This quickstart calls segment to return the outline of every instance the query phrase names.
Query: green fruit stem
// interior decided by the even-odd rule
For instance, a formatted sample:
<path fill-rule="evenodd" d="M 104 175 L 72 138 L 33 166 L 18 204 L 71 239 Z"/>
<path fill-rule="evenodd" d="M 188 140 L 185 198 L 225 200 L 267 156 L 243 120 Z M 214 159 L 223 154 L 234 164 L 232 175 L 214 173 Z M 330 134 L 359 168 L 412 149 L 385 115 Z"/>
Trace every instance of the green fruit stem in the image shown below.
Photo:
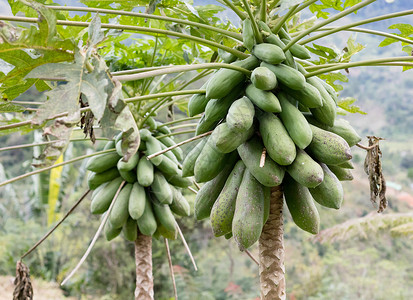
<path fill-rule="evenodd" d="M 295 11 L 299 6 L 299 4 L 292 6 L 286 14 L 280 18 L 275 26 L 271 29 L 274 34 L 278 34 L 278 33 L 281 28 L 291 15 L 293 15 Z"/>
<path fill-rule="evenodd" d="M 100 13 L 106 14 L 123 15 L 131 16 L 140 18 L 161 20 L 162 21 L 170 22 L 198 27 L 217 32 L 221 34 L 226 35 L 235 39 L 242 41 L 242 35 L 235 32 L 228 31 L 223 29 L 217 28 L 213 26 L 201 23 L 175 18 L 158 15 L 153 14 L 139 13 L 120 10 L 116 10 L 96 8 L 85 7 L 63 6 L 45 6 L 48 8 L 53 10 L 66 11 L 80 11 Z"/>
<path fill-rule="evenodd" d="M 190 117 L 181 119 L 168 122 L 164 123 L 163 124 L 158 126 L 158 128 L 160 128 L 166 126 L 167 126 L 178 123 L 188 121 L 199 119 L 202 117 L 199 116 L 193 116 L 195 117 Z"/>
<path fill-rule="evenodd" d="M 251 19 L 252 26 L 257 43 L 263 43 L 263 40 L 257 24 L 250 6 L 247 0 L 242 0 L 242 2 L 246 11 L 247 11 L 250 21 Z"/>
<path fill-rule="evenodd" d="M 247 15 L 243 12 L 238 9 L 232 2 L 231 0 L 222 0 L 233 12 L 237 14 L 240 19 L 243 20 L 247 18 Z"/>
<path fill-rule="evenodd" d="M 388 14 L 367 19 L 352 23 L 338 27 L 328 28 L 322 29 L 324 30 L 328 30 L 327 32 L 323 33 L 321 33 L 312 37 L 299 42 L 299 44 L 305 44 L 310 42 L 332 34 L 341 31 L 361 25 L 384 20 L 413 14 L 413 10 L 408 10 L 404 11 Z M 366 33 L 370 33 L 369 30 L 365 30 Z M 409 40 L 408 40 L 410 44 L 413 41 Z M 391 37 L 395 39 L 397 38 L 395 37 Z"/>
<path fill-rule="evenodd" d="M 159 36 L 157 35 L 161 34 L 169 36 L 174 36 L 185 39 L 194 41 L 208 46 L 214 48 L 219 48 L 225 51 L 233 54 L 239 58 L 243 59 L 247 57 L 247 54 L 237 50 L 212 41 L 206 39 L 185 34 L 173 31 L 160 29 L 129 25 L 112 24 L 106 23 L 102 23 L 101 28 L 117 29 L 127 31 L 131 31 L 144 33 L 150 35 Z M 0 15 L 0 20 L 14 21 L 21 22 L 38 23 L 38 18 L 32 18 Z M 73 26 L 84 27 L 89 27 L 90 22 L 67 21 L 61 20 L 57 20 L 56 23 L 58 25 Z"/>
<path fill-rule="evenodd" d="M 307 78 L 334 71 L 344 69 L 355 67 L 364 66 L 381 66 L 379 65 L 383 63 L 396 62 L 404 62 L 413 61 L 413 57 L 411 56 L 403 56 L 399 57 L 384 58 L 368 60 L 363 61 L 348 63 L 337 64 L 337 65 L 330 67 L 328 67 L 303 75 Z"/>
<path fill-rule="evenodd" d="M 377 0 L 366 0 L 350 8 L 345 10 L 326 20 L 317 24 L 316 24 L 310 28 L 304 31 L 291 40 L 282 50 L 286 51 L 293 45 L 303 38 L 305 36 L 315 31 L 320 28 L 337 20 L 363 7 L 368 5 Z"/>
<path fill-rule="evenodd" d="M 260 11 L 260 20 L 264 22 L 265 24 L 267 21 L 267 2 L 266 0 L 262 0 L 261 2 Z"/>
<path fill-rule="evenodd" d="M 217 69 L 226 68 L 235 70 L 243 73 L 250 77 L 251 71 L 238 66 L 232 64 L 220 63 L 203 63 L 199 64 L 185 65 L 181 65 L 170 67 L 168 66 L 161 69 L 158 69 L 142 73 L 125 75 L 116 75 L 114 76 L 117 80 L 122 81 L 133 81 L 142 79 L 161 75 L 181 72 L 190 71 L 201 69 Z M 248 57 L 248 55 L 243 53 L 244 57 Z"/>

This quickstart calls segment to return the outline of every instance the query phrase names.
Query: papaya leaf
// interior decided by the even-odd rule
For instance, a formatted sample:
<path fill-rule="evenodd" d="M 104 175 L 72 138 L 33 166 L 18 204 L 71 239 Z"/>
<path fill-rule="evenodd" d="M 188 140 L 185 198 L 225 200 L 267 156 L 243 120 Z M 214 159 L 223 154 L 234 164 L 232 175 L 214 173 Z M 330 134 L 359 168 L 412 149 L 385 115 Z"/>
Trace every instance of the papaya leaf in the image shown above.
<path fill-rule="evenodd" d="M 413 40 L 413 26 L 409 24 L 397 23 L 399 24 L 394 24 L 389 27 L 389 29 L 393 29 L 401 31 L 399 32 L 401 33 L 392 33 L 397 36 Z M 384 47 L 392 44 L 398 42 L 398 40 L 391 38 L 385 38 L 379 45 L 379 47 Z M 407 44 L 402 42 L 402 45 L 407 45 Z"/>
<path fill-rule="evenodd" d="M 340 108 L 350 113 L 359 113 L 364 115 L 368 114 L 366 113 L 360 109 L 360 107 L 352 104 L 358 101 L 354 98 L 350 97 L 345 97 L 347 98 L 340 99 L 337 104 Z"/>
<path fill-rule="evenodd" d="M 365 47 L 365 46 L 356 42 L 353 36 L 352 36 L 348 39 L 346 48 L 344 49 L 344 53 L 342 59 L 341 58 L 340 62 L 349 62 L 352 56 L 358 53 L 364 49 Z"/>
<path fill-rule="evenodd" d="M 24 107 L 20 106 L 21 105 L 16 105 L 9 102 L 0 101 L 0 113 L 18 112 L 22 112 L 25 111 Z"/>
<path fill-rule="evenodd" d="M 331 73 L 323 74 L 319 75 L 320 78 L 324 80 L 330 85 L 337 91 L 339 91 L 343 90 L 343 86 L 338 84 L 335 84 L 335 81 L 340 80 L 338 81 L 344 82 L 348 82 L 348 80 L 347 76 L 343 74 L 338 72 L 333 72 L 335 73 Z"/>
<path fill-rule="evenodd" d="M 0 76 L 0 91 L 6 99 L 13 99 L 23 93 L 33 85 L 40 86 L 44 89 L 47 89 L 47 85 L 39 83 L 39 79 L 34 78 L 26 80 L 25 76 L 32 70 L 41 65 L 48 63 L 54 63 L 73 60 L 73 53 L 74 45 L 73 41 L 68 39 L 62 40 L 56 33 L 56 18 L 53 11 L 44 7 L 37 3 L 29 3 L 37 10 L 39 19 L 38 28 L 35 26 L 23 29 L 18 28 L 2 23 L 3 27 L 0 33 L 0 59 L 12 65 L 13 69 L 4 76 Z"/>
<path fill-rule="evenodd" d="M 344 8 L 351 7 L 361 2 L 363 0 L 346 0 L 344 4 Z"/>

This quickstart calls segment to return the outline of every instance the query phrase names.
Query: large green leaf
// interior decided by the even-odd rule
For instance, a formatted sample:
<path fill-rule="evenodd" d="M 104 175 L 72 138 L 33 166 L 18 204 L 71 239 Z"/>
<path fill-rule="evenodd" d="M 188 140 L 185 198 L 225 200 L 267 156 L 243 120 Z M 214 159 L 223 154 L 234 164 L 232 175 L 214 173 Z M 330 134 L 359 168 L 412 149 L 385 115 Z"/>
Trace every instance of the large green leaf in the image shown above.
<path fill-rule="evenodd" d="M 25 29 L 17 28 L 9 25 L 4 28 L 0 34 L 0 58 L 14 67 L 9 73 L 0 75 L 0 92 L 4 98 L 13 99 L 23 93 L 35 83 L 36 87 L 43 86 L 43 89 L 47 87 L 44 83 L 38 83 L 39 79 L 34 78 L 26 79 L 25 76 L 32 70 L 39 66 L 49 63 L 54 63 L 73 60 L 74 41 L 67 39 L 61 39 L 56 33 L 56 18 L 54 12 L 37 3 L 29 2 L 38 13 L 39 20 L 38 27 L 34 26 Z"/>

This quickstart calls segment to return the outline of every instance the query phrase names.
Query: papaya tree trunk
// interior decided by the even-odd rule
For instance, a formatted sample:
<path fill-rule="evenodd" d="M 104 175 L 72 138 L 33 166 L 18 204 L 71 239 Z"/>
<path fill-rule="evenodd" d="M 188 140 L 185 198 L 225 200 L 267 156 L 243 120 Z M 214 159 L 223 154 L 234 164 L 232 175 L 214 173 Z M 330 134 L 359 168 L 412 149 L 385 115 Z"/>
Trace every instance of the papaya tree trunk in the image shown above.
<path fill-rule="evenodd" d="M 267 221 L 263 228 L 261 236 L 259 240 L 259 255 L 260 267 L 259 265 L 261 298 L 263 300 L 277 300 L 286 299 L 285 284 L 284 250 L 283 237 L 283 193 L 281 187 L 272 187 L 271 192 L 270 213 Z"/>
<path fill-rule="evenodd" d="M 152 263 L 152 237 L 140 234 L 139 234 L 137 239 L 135 241 L 135 253 L 136 275 L 136 279 L 135 300 L 153 300 L 154 298 L 153 282 Z"/>

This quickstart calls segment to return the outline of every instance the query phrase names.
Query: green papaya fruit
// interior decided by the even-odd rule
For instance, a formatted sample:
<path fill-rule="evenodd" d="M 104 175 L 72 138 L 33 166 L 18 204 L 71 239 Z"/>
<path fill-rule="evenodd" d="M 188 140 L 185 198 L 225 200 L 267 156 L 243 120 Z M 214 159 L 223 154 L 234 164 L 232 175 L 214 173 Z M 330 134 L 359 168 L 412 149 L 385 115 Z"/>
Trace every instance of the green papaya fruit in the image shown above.
<path fill-rule="evenodd" d="M 273 93 L 269 91 L 265 91 L 257 88 L 252 84 L 251 84 L 249 85 L 248 85 L 245 91 L 248 98 L 258 107 L 264 111 L 268 112 L 272 112 L 276 113 L 281 112 L 281 107 L 278 99 Z"/>
<path fill-rule="evenodd" d="M 122 231 L 122 227 L 118 228 L 113 227 L 110 223 L 111 222 L 106 222 L 104 229 L 105 236 L 107 241 L 110 241 L 117 237 L 121 232 Z"/>
<path fill-rule="evenodd" d="M 314 200 L 309 192 L 308 188 L 298 183 L 291 178 L 286 176 L 283 183 L 285 201 L 295 224 L 303 230 L 316 235 L 319 231 L 320 223 L 320 219 L 319 214 L 315 205 Z"/>
<path fill-rule="evenodd" d="M 314 188 L 309 188 L 310 193 L 315 201 L 324 206 L 329 208 L 340 209 L 344 196 L 343 188 L 340 182 L 336 176 L 329 169 L 326 164 L 320 163 L 324 173 L 324 178 L 321 184 Z"/>
<path fill-rule="evenodd" d="M 104 183 L 112 180 L 120 176 L 118 169 L 115 167 L 110 169 L 109 169 L 101 173 L 97 173 L 91 172 L 88 177 L 87 181 L 89 189 L 93 190 L 100 186 L 100 185 Z"/>
<path fill-rule="evenodd" d="M 251 81 L 256 88 L 267 91 L 275 89 L 277 85 L 277 79 L 274 73 L 269 70 L 268 68 L 264 67 L 258 67 L 253 70 L 253 71 L 251 75 Z"/>
<path fill-rule="evenodd" d="M 175 218 L 168 204 L 155 203 L 157 201 L 153 202 L 153 208 L 155 215 L 157 221 L 161 224 L 169 231 L 175 232 L 177 231 Z"/>
<path fill-rule="evenodd" d="M 117 167 L 119 171 L 130 171 L 134 169 L 137 166 L 139 159 L 140 158 L 138 153 L 134 155 L 128 160 L 128 162 L 123 161 L 123 158 L 120 158 L 117 163 Z"/>
<path fill-rule="evenodd" d="M 316 88 L 312 85 L 306 82 L 303 89 L 299 90 L 293 90 L 285 86 L 282 86 L 281 89 L 287 93 L 285 94 L 287 94 L 292 97 L 301 104 L 309 108 L 314 108 L 321 107 L 323 104 L 323 100 L 320 93 L 317 88 Z"/>
<path fill-rule="evenodd" d="M 239 145 L 240 145 L 246 141 L 254 134 L 255 130 L 254 126 L 251 126 L 248 130 L 242 131 L 237 131 L 233 130 L 229 127 L 227 123 L 222 123 L 216 127 L 211 135 L 210 139 L 212 139 L 216 147 L 220 152 L 225 153 L 229 153 L 237 149 Z"/>
<path fill-rule="evenodd" d="M 262 136 L 263 142 L 267 150 L 268 155 L 277 163 L 280 165 L 290 165 L 294 161 L 296 154 L 296 148 L 294 143 L 280 120 L 275 115 L 271 113 L 266 112 L 259 116 L 258 117 L 260 124 L 260 132 Z"/>
<path fill-rule="evenodd" d="M 289 48 L 289 50 L 293 56 L 304 60 L 307 60 L 311 58 L 311 55 L 309 51 L 303 46 L 296 43 Z M 290 40 L 286 39 L 281 39 L 284 44 L 288 44 Z"/>
<path fill-rule="evenodd" d="M 213 76 L 209 81 L 206 90 L 206 94 L 207 98 L 212 99 L 219 99 L 225 97 L 236 86 L 241 83 L 245 80 L 245 74 L 235 70 L 223 68 L 216 72 Z M 233 65 L 241 67 L 249 70 L 253 69 L 259 65 L 258 59 L 253 56 L 249 56 L 249 57 L 243 60 L 232 63 Z"/>
<path fill-rule="evenodd" d="M 269 64 L 273 64 L 274 65 L 279 64 L 285 60 L 285 55 L 282 49 L 278 46 L 274 44 L 270 43 L 262 43 L 260 44 L 256 44 L 253 49 L 252 51 L 255 56 L 262 61 L 263 61 Z"/>
<path fill-rule="evenodd" d="M 229 175 L 232 170 L 236 160 L 237 160 L 237 155 L 231 155 L 226 162 L 225 166 L 221 172 L 217 176 L 211 180 L 205 183 L 198 192 L 196 196 L 195 201 L 194 213 L 197 220 L 201 220 L 209 217 L 211 210 L 225 183 Z"/>
<path fill-rule="evenodd" d="M 352 157 L 350 148 L 348 144 L 344 139 L 337 135 L 331 132 L 324 130 L 310 124 L 313 134 L 313 139 L 309 146 L 306 149 L 310 155 L 319 161 L 329 165 L 338 165 L 343 163 L 351 159 Z"/>
<path fill-rule="evenodd" d="M 246 131 L 251 128 L 254 119 L 255 111 L 254 106 L 248 98 L 245 96 L 237 100 L 232 103 L 228 111 L 226 118 L 227 125 L 231 130 L 238 131 Z"/>
<path fill-rule="evenodd" d="M 300 90 L 305 88 L 305 83 L 306 81 L 304 76 L 300 72 L 293 68 L 283 64 L 276 65 L 272 65 L 265 62 L 262 62 L 260 66 L 262 67 L 266 67 L 276 75 L 278 82 L 294 90 Z"/>
<path fill-rule="evenodd" d="M 240 250 L 243 251 L 253 245 L 259 238 L 262 232 L 264 216 L 264 192 L 262 186 L 248 170 L 245 170 L 237 195 L 235 209 L 232 224 L 232 231 L 234 238 Z"/>
<path fill-rule="evenodd" d="M 111 153 L 107 153 L 91 157 L 88 161 L 86 165 L 86 169 L 93 172 L 97 173 L 101 173 L 115 167 L 118 161 L 121 157 L 116 153 L 118 152 L 109 152 Z"/>
<path fill-rule="evenodd" d="M 142 186 L 137 182 L 136 181 L 133 185 L 130 195 L 128 205 L 128 210 L 130 217 L 131 217 L 135 220 L 137 220 L 143 215 L 145 207 L 146 199 L 146 195 L 144 187 Z"/>
<path fill-rule="evenodd" d="M 113 199 L 123 180 L 122 178 L 118 177 L 107 183 L 107 185 L 98 192 L 92 200 L 91 203 L 91 213 L 94 214 L 101 214 L 105 212 L 109 207 Z"/>
<path fill-rule="evenodd" d="M 113 227 L 118 228 L 123 226 L 126 222 L 129 216 L 128 207 L 129 203 L 129 199 L 133 184 L 126 184 L 122 189 L 118 195 L 118 196 L 110 212 L 109 217 L 109 221 L 112 225 Z"/>
<path fill-rule="evenodd" d="M 243 22 L 243 31 L 242 29 L 243 44 L 250 52 L 254 46 L 255 42 L 255 37 L 254 32 L 252 26 L 251 20 L 249 19 L 245 19 Z"/>
<path fill-rule="evenodd" d="M 213 139 L 209 138 L 203 148 L 195 163 L 194 172 L 195 178 L 197 182 L 205 182 L 210 180 L 216 176 L 222 170 L 224 166 L 224 162 L 226 158 L 227 154 L 223 153 L 217 149 L 215 145 Z"/>
<path fill-rule="evenodd" d="M 210 218 L 213 231 L 215 236 L 221 236 L 226 234 L 232 231 L 232 222 L 234 214 L 235 208 L 235 204 L 242 179 L 243 179 L 243 175 L 246 168 L 241 159 L 235 165 L 228 178 L 226 181 L 224 186 L 213 206 L 211 212 Z"/>
<path fill-rule="evenodd" d="M 205 108 L 209 100 L 206 96 L 206 94 L 194 94 L 190 99 L 188 103 L 188 114 L 191 118 L 192 117 L 205 111 Z M 206 89 L 207 83 L 206 83 L 199 89 Z"/>
<path fill-rule="evenodd" d="M 138 233 L 138 229 L 136 220 L 135 220 L 130 217 L 129 217 L 123 227 L 122 231 L 125 238 L 129 241 L 133 242 L 137 239 Z"/>
<path fill-rule="evenodd" d="M 171 187 L 173 194 L 173 201 L 169 206 L 172 212 L 180 216 L 189 216 L 190 214 L 190 206 L 187 200 L 186 199 L 179 190 L 174 187 L 171 186 Z"/>
<path fill-rule="evenodd" d="M 139 230 L 143 235 L 152 236 L 155 232 L 157 228 L 157 224 L 154 213 L 153 212 L 152 204 L 150 198 L 150 197 L 147 193 L 145 200 L 145 207 L 143 215 L 137 220 L 137 222 Z"/>
<path fill-rule="evenodd" d="M 174 186 L 182 188 L 186 188 L 192 184 L 192 181 L 188 178 L 182 177 L 182 172 L 179 168 L 178 170 L 178 174 L 177 175 L 169 176 L 165 176 L 166 180 L 171 184 Z"/>
<path fill-rule="evenodd" d="M 323 170 L 320 165 L 311 158 L 305 151 L 298 149 L 296 157 L 293 163 L 285 168 L 286 170 L 293 179 L 305 187 L 309 187 L 313 188 L 319 185 L 323 180 L 324 175 Z"/>
<path fill-rule="evenodd" d="M 265 186 L 269 187 L 276 186 L 280 185 L 283 179 L 285 172 L 283 168 L 278 165 L 267 155 L 265 157 L 264 166 L 260 168 L 260 162 L 264 146 L 258 137 L 254 135 L 254 137 L 244 143 L 237 148 L 238 153 L 243 161 L 247 168 L 260 183 Z"/>
<path fill-rule="evenodd" d="M 208 138 L 203 138 L 196 146 L 192 148 L 192 149 L 186 156 L 182 166 L 182 176 L 186 177 L 193 176 L 194 174 L 194 168 L 196 160 L 200 154 Z"/>
<path fill-rule="evenodd" d="M 310 77 L 307 80 L 310 84 L 317 88 L 320 93 L 322 97 L 323 104 L 321 107 L 309 108 L 314 117 L 319 121 L 329 126 L 333 126 L 335 121 L 336 113 L 336 104 L 320 82 L 314 78 Z"/>
<path fill-rule="evenodd" d="M 140 185 L 144 187 L 147 187 L 151 185 L 153 181 L 154 175 L 154 167 L 152 163 L 148 160 L 146 156 L 142 156 L 139 161 L 137 167 L 137 179 Z"/>
<path fill-rule="evenodd" d="M 308 122 L 301 112 L 294 105 L 289 102 L 286 94 L 282 92 L 278 93 L 278 98 L 280 102 L 282 110 L 279 115 L 281 119 L 283 124 L 288 132 L 289 135 L 294 142 L 300 149 L 304 149 L 311 143 L 312 139 L 312 131 Z"/>
<path fill-rule="evenodd" d="M 351 169 L 344 168 L 334 165 L 328 165 L 328 168 L 335 174 L 339 181 L 352 181 L 354 178 L 350 170 Z"/>
<path fill-rule="evenodd" d="M 147 139 L 146 144 L 147 149 L 146 151 L 146 155 L 148 156 L 156 153 L 161 151 L 162 149 L 161 143 L 155 137 L 151 136 L 150 135 Z M 159 155 L 151 159 L 151 163 L 157 166 L 161 163 L 164 156 Z"/>
<path fill-rule="evenodd" d="M 162 173 L 158 171 L 154 171 L 154 178 L 153 182 L 151 186 L 152 195 L 162 204 L 171 204 L 173 199 L 173 195 L 170 186 Z"/>

